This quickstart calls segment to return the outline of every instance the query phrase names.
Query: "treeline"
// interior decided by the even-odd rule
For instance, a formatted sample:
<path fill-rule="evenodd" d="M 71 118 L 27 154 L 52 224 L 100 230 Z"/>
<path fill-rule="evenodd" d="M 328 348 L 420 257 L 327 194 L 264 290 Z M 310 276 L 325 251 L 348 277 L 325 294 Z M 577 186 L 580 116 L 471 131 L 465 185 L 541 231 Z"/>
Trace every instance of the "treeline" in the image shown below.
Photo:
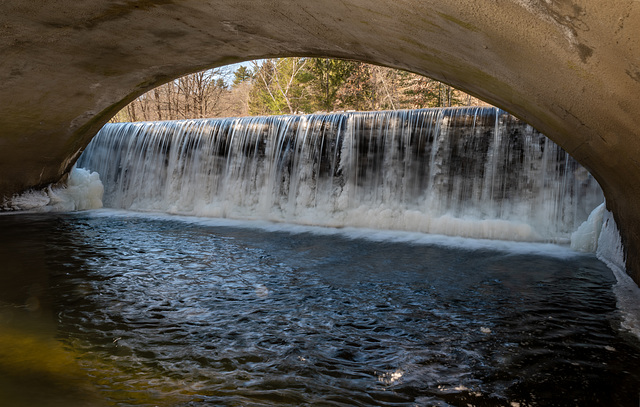
<path fill-rule="evenodd" d="M 135 121 L 170 120 L 194 118 L 307 113 L 352 110 L 389 110 L 468 105 L 485 105 L 482 101 L 440 82 L 413 73 L 353 61 L 321 58 L 307 58 L 293 57 L 260 60 L 241 65 L 233 71 L 226 67 L 200 72 L 182 77 L 159 87 L 137 98 L 114 117 L 113 121 Z"/>

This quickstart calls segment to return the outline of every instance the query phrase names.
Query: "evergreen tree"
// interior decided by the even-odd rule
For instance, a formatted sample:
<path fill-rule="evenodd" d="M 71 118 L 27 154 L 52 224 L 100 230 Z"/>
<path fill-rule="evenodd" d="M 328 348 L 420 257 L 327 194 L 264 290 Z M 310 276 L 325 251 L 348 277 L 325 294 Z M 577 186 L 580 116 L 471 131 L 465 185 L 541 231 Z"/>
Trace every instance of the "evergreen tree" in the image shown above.
<path fill-rule="evenodd" d="M 240 84 L 253 78 L 253 73 L 250 69 L 243 65 L 242 65 L 234 72 L 234 76 L 233 85 L 235 86 Z"/>
<path fill-rule="evenodd" d="M 336 109 L 338 102 L 338 94 L 348 80 L 357 65 L 354 61 L 324 58 L 310 58 L 309 69 L 311 76 L 309 83 L 312 90 L 315 110 L 331 111 Z"/>

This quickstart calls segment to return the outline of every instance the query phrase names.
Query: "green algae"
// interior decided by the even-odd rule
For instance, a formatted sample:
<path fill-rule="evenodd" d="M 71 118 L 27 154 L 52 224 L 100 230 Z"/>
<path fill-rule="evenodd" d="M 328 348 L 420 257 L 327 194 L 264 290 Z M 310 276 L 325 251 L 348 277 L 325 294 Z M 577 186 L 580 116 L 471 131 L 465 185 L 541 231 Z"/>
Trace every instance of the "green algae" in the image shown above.
<path fill-rule="evenodd" d="M 446 20 L 451 22 L 459 26 L 468 30 L 476 32 L 480 32 L 480 29 L 472 24 L 467 22 L 465 22 L 453 16 L 443 13 L 438 12 L 438 16 L 439 15 Z"/>

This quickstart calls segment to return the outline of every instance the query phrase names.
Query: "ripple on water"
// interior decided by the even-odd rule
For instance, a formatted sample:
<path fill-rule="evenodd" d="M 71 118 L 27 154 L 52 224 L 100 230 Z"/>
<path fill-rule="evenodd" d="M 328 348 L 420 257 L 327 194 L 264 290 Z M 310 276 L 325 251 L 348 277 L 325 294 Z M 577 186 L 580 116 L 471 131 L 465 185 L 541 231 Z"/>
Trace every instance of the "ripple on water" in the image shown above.
<path fill-rule="evenodd" d="M 333 234 L 296 233 L 193 223 L 167 218 L 84 214 L 0 218 L 4 242 L 3 263 L 27 275 L 18 258 L 41 265 L 46 283 L 44 306 L 53 317 L 57 341 L 72 354 L 101 399 L 117 405 L 473 405 L 635 405 L 640 381 L 640 345 L 618 329 L 620 322 L 611 288 L 615 280 L 608 269 L 591 255 L 547 256 L 532 252 L 517 253 L 475 246 L 469 250 L 425 243 L 359 239 Z M 2 303 L 21 302 L 20 296 L 4 290 Z"/>

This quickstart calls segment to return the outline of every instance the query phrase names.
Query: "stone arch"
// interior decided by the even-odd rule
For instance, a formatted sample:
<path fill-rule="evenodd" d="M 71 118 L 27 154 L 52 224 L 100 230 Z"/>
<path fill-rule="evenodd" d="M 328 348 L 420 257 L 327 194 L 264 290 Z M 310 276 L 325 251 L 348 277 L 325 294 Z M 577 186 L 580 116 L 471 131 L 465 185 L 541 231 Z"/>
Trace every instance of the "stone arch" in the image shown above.
<path fill-rule="evenodd" d="M 98 129 L 127 102 L 150 88 L 187 73 L 249 59 L 276 56 L 323 56 L 355 59 L 419 73 L 453 85 L 517 115 L 557 142 L 593 173 L 602 186 L 610 209 L 614 212 L 627 248 L 627 264 L 631 275 L 640 283 L 640 58 L 640 2 L 628 0 L 605 4 L 597 0 L 465 0 L 457 1 L 321 0 L 310 2 L 223 0 L 212 2 L 181 0 L 103 2 L 98 0 L 33 3 L 11 0 L 4 3 L 0 24 L 2 55 L 0 93 L 0 197 L 60 180 Z"/>

